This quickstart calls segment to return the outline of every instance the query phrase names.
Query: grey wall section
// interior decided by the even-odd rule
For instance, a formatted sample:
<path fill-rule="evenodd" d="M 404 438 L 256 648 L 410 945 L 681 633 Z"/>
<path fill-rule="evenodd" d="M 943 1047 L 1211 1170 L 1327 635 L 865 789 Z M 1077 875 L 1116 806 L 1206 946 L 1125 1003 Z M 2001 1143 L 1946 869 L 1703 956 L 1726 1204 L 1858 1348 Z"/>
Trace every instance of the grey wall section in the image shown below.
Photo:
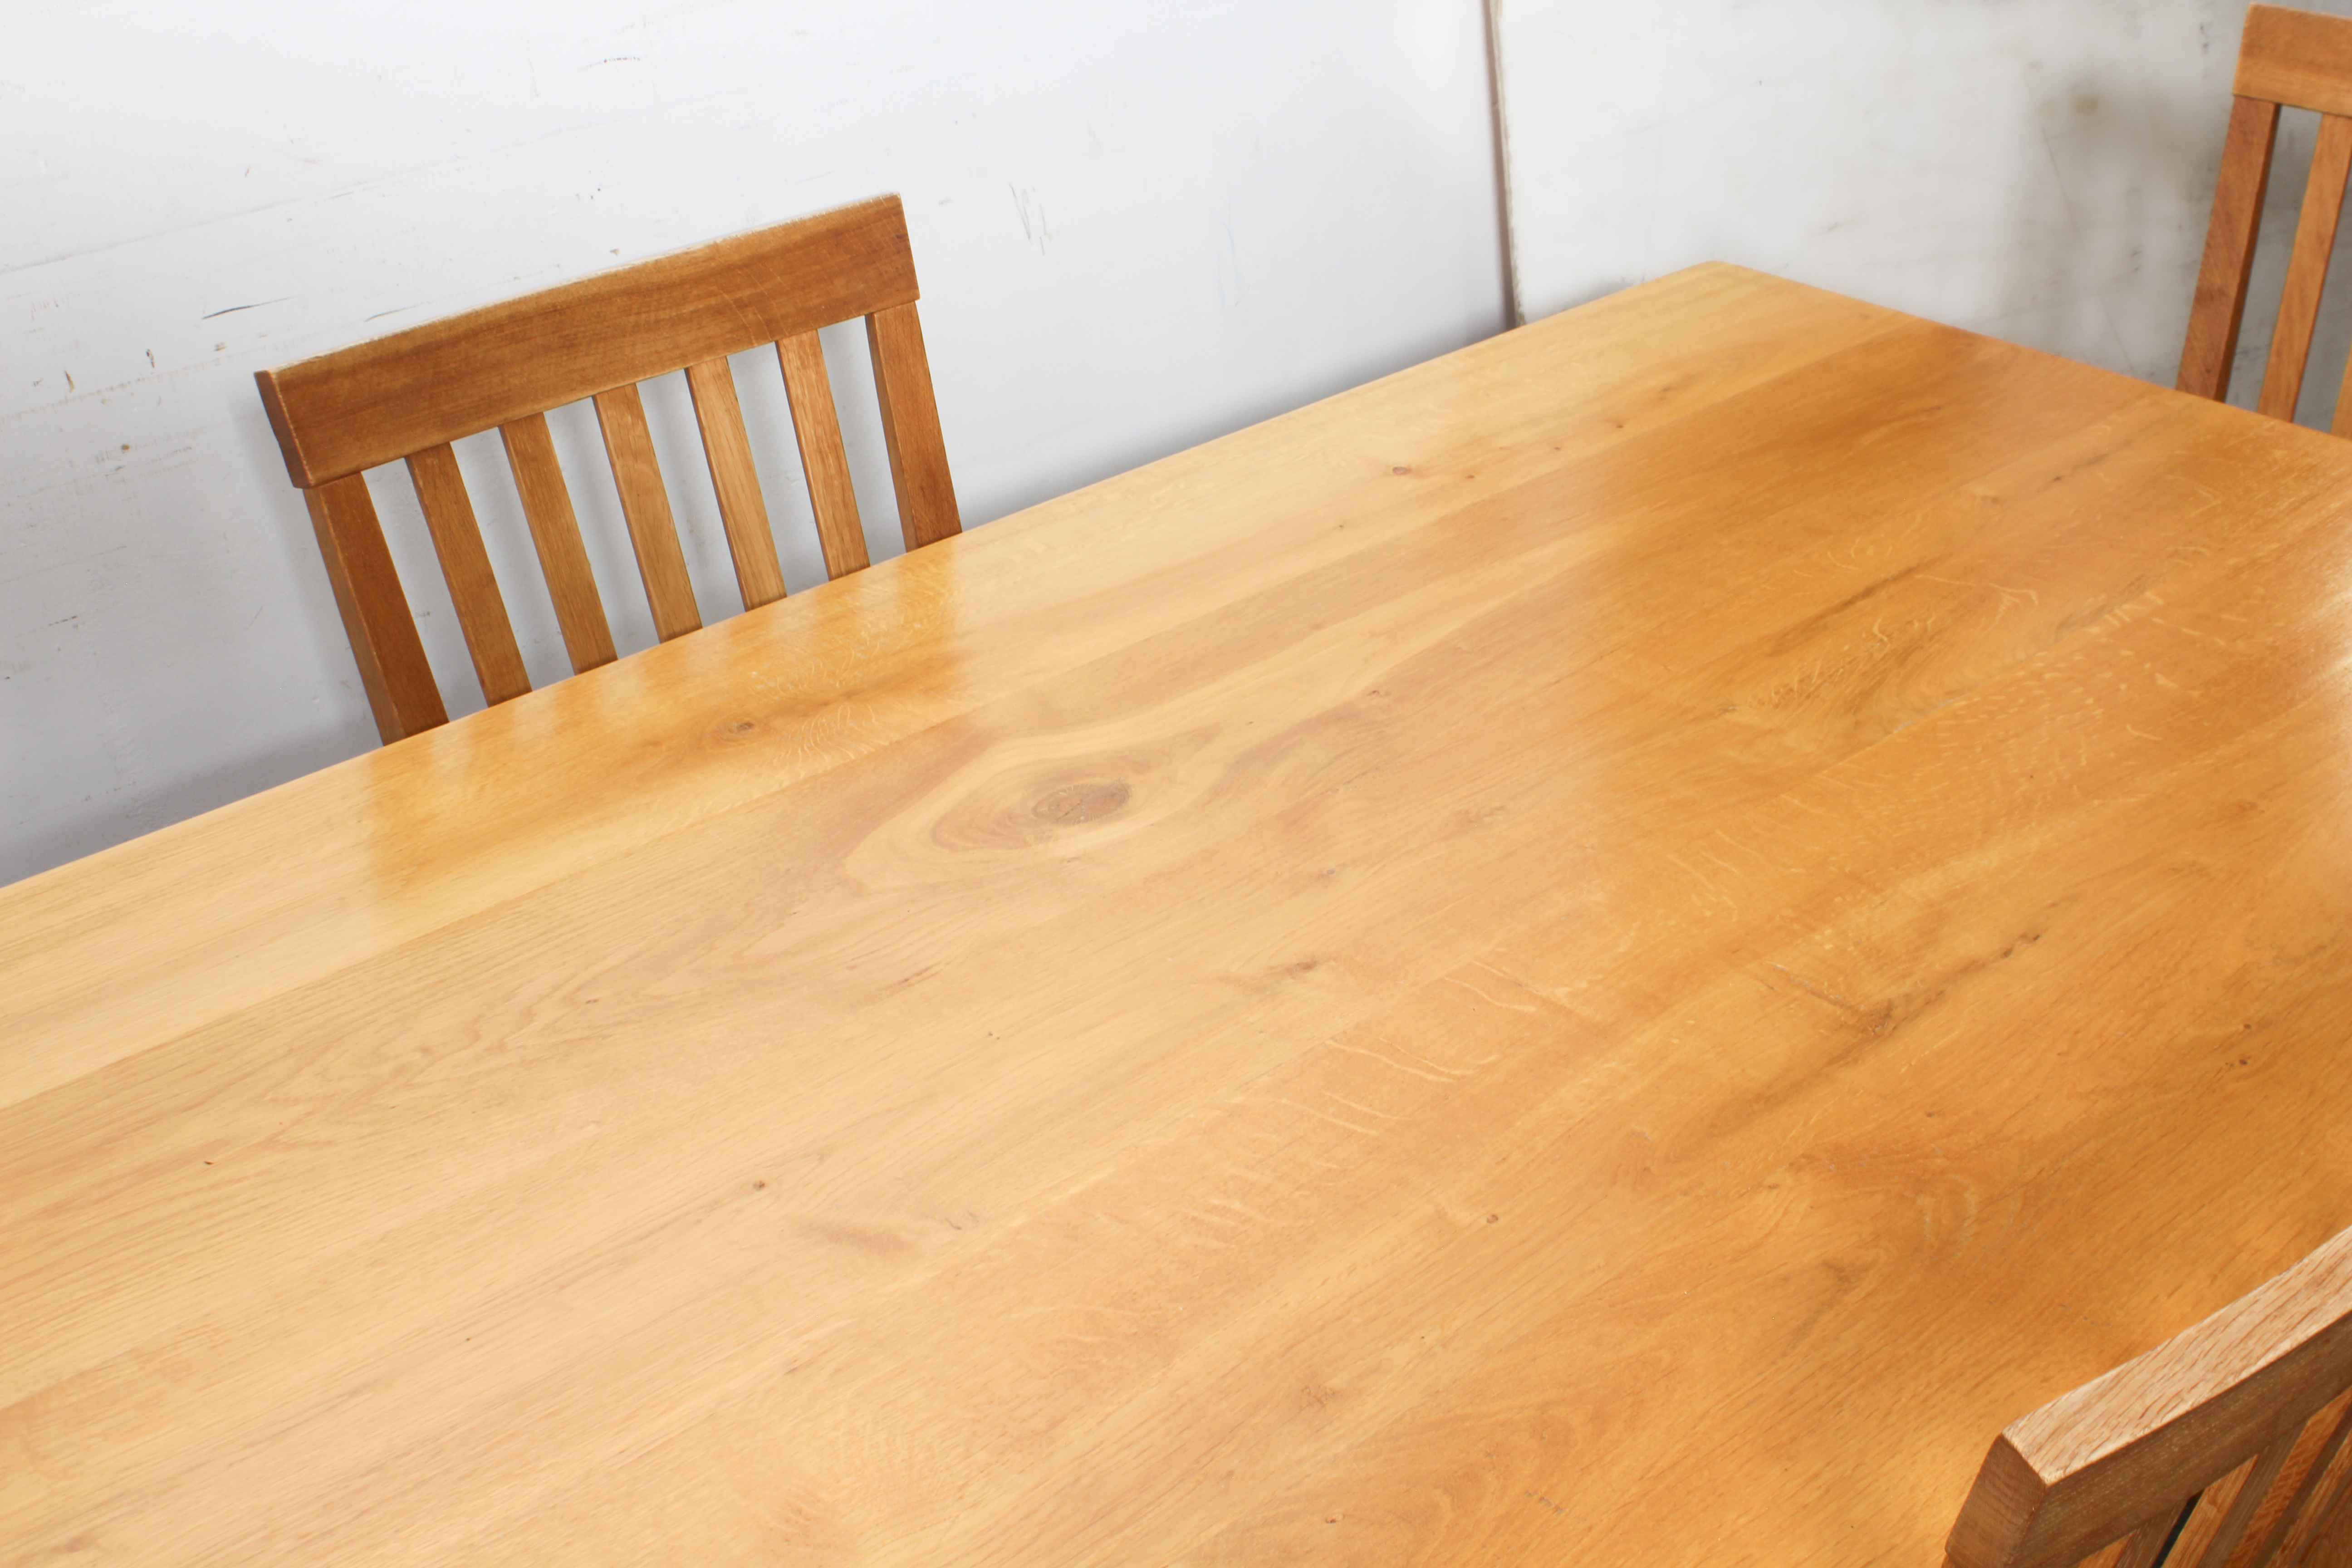
<path fill-rule="evenodd" d="M 2168 384 L 2175 376 L 2219 163 L 2245 0 L 1680 0 L 1672 7 L 1618 6 L 1595 0 L 1494 0 L 1516 276 L 1523 314 L 1533 318 L 1705 258 L 1733 260 Z M 2313 139 L 2315 116 L 2287 115 L 2231 400 L 2253 402 Z M 2352 334 L 2352 290 L 2334 284 L 2299 417 L 2326 425 Z M 2300 0 L 2305 9 L 2352 12 L 2346 0 Z"/>
<path fill-rule="evenodd" d="M 887 190 L 906 199 L 943 422 L 968 521 L 983 521 L 1493 332 L 1505 314 L 1485 18 L 1475 0 L 1200 0 L 1183 6 L 904 0 L 645 4 L 643 0 L 425 0 L 391 9 L 56 0 L 12 13 L 0 75 L 0 881 L 29 874 L 372 747 L 375 736 L 305 518 L 254 395 L 253 371 L 621 262 Z M 681 387 L 656 384 L 648 397 L 708 610 L 727 608 L 726 556 Z M 793 585 L 820 580 L 772 356 L 737 366 Z M 555 421 L 625 648 L 651 641 L 613 498 L 596 489 L 593 422 Z M 858 333 L 828 341 L 877 552 L 897 548 Z M 493 438 L 460 451 L 509 585 L 536 580 Z M 473 690 L 445 597 L 416 591 L 430 650 L 454 695 Z M 398 471 L 374 482 L 404 563 L 430 559 Z M 551 615 L 519 626 L 535 676 L 564 668 Z"/>

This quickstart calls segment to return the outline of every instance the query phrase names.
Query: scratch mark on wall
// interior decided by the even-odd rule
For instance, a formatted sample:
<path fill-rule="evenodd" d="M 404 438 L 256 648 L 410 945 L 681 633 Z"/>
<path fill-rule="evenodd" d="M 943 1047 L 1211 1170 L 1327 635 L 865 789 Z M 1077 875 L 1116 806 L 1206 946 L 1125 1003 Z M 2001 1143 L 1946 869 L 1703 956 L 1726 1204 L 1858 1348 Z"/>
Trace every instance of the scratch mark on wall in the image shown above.
<path fill-rule="evenodd" d="M 1024 192 L 1008 182 L 1008 190 L 1013 199 L 1026 238 L 1036 245 L 1042 256 L 1054 237 L 1041 201 L 1034 191 Z"/>
<path fill-rule="evenodd" d="M 1242 274 L 1236 241 L 1229 214 L 1220 214 L 1213 206 L 1209 209 L 1212 219 L 1215 222 L 1224 237 L 1226 255 L 1219 270 L 1218 286 L 1221 300 L 1237 308 L 1244 301 L 1246 288 Z M 1225 300 L 1225 286 L 1229 279 L 1232 290 L 1230 300 Z"/>
<path fill-rule="evenodd" d="M 278 299 L 248 303 L 206 313 L 198 319 L 202 320 L 212 320 L 217 317 L 285 301 L 289 297 L 280 297 Z"/>

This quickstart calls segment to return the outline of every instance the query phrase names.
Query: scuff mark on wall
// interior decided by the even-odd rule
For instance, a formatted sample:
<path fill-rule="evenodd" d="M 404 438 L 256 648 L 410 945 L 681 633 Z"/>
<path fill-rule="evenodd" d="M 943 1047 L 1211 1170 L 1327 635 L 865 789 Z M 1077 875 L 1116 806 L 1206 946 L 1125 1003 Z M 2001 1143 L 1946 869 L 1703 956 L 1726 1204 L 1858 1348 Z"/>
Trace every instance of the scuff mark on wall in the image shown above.
<path fill-rule="evenodd" d="M 234 306 L 208 312 L 199 317 L 202 321 L 278 303 L 284 303 L 291 296 L 282 296 L 277 299 Z"/>

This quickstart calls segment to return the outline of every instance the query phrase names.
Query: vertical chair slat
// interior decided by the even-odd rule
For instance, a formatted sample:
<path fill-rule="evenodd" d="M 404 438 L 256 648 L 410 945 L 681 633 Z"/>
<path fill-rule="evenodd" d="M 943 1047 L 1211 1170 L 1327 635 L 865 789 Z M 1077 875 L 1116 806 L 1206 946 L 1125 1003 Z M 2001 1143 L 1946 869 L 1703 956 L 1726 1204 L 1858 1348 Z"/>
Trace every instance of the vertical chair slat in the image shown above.
<path fill-rule="evenodd" d="M 486 701 L 495 705 L 530 690 L 530 685 L 451 445 L 444 443 L 413 453 L 406 461 Z"/>
<path fill-rule="evenodd" d="M 835 405 L 818 333 L 813 331 L 777 341 L 776 345 L 797 442 L 829 578 L 836 578 L 868 566 L 869 557 L 853 489 Z"/>
<path fill-rule="evenodd" d="M 2265 1568 L 2280 1560 L 2279 1553 L 2326 1471 L 2330 1468 L 2352 1430 L 2352 1401 L 2340 1397 L 2307 1422 L 2295 1443 L 2294 1453 L 2256 1520 L 2261 1547 L 2245 1560 L 2249 1568 Z"/>
<path fill-rule="evenodd" d="M 2341 383 L 2330 428 L 2332 434 L 2340 437 L 2352 437 L 2352 359 L 2347 359 L 2345 374 Z"/>
<path fill-rule="evenodd" d="M 2199 1568 L 2231 1515 L 2261 1456 L 2250 1457 L 2227 1474 L 2206 1486 L 2200 1494 L 2186 1525 L 2168 1562 L 2174 1568 Z"/>
<path fill-rule="evenodd" d="M 2283 1539 L 2276 1560 L 2282 1563 L 2300 1563 L 2340 1500 L 2347 1469 L 2352 1468 L 2352 1448 L 2339 1431 L 2335 1450 L 2326 1464 L 2315 1468 L 2303 1497 L 2298 1500 L 2294 1525 Z"/>
<path fill-rule="evenodd" d="M 2117 1568 L 2154 1568 L 2160 1555 L 2173 1538 L 2177 1519 L 2169 1516 L 2148 1521 L 2128 1538 L 2117 1560 Z"/>
<path fill-rule="evenodd" d="M 576 673 L 614 661 L 616 652 L 545 416 L 536 414 L 500 426 L 500 433 L 572 668 Z"/>
<path fill-rule="evenodd" d="M 2308 1527 L 2290 1546 L 2290 1563 L 2341 1564 L 2352 1558 L 2352 1534 L 2347 1534 L 2352 1523 L 2352 1484 L 2347 1484 L 2347 1472 L 2352 1472 L 2352 1464 L 2340 1456 L 2328 1495 L 2315 1500 L 2307 1517 Z"/>
<path fill-rule="evenodd" d="M 630 384 L 595 395 L 594 405 L 658 637 L 665 642 L 699 627 L 701 624 L 636 384 Z"/>
<path fill-rule="evenodd" d="M 2290 421 L 2294 419 L 2345 195 L 2347 174 L 2352 174 L 2352 118 L 2326 114 L 2321 122 L 2272 342 L 2258 412 Z"/>
<path fill-rule="evenodd" d="M 2177 384 L 2178 390 L 2217 400 L 2226 396 L 2245 302 L 2256 235 L 2265 195 L 2279 111 L 2277 103 L 2240 96 L 2234 99 L 2210 225 Z"/>
<path fill-rule="evenodd" d="M 2281 1436 L 2255 1456 L 2244 1479 L 2205 1551 L 2187 1568 L 2222 1568 L 2237 1556 L 2258 1510 L 2275 1485 L 2276 1479 L 2294 1447 L 2297 1432 Z"/>
<path fill-rule="evenodd" d="M 688 365 L 687 374 L 703 444 L 745 608 L 751 609 L 783 597 L 786 591 L 728 359 L 722 356 Z"/>
<path fill-rule="evenodd" d="M 926 353 L 915 306 L 909 303 L 876 310 L 866 319 L 905 542 L 909 551 L 961 532 L 960 518 L 938 417 Z"/>
<path fill-rule="evenodd" d="M 446 713 L 362 475 L 355 473 L 302 490 L 328 573 L 381 737 L 387 743 L 446 722 Z"/>
<path fill-rule="evenodd" d="M 2169 1518 L 2161 1517 L 2144 1527 L 2131 1538 L 2130 1549 L 2126 1555 L 2126 1568 L 2152 1568 L 2169 1560 L 2194 1517 L 2200 1498 L 2191 1494 Z"/>

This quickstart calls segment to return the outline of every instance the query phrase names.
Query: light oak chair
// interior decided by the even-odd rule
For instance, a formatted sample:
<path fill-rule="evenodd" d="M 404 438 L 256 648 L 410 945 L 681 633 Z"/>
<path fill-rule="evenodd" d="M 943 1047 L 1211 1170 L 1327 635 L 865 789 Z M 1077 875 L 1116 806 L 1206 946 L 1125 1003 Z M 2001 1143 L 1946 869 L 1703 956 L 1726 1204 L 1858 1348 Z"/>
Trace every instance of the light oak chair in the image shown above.
<path fill-rule="evenodd" d="M 1993 1443 L 1947 1543 L 1948 1563 L 1959 1568 L 2242 1568 L 2344 1562 L 2352 1506 L 2342 1501 L 2352 1403 L 2352 1230 L 2344 1231 L 2289 1269 L 2182 1333 L 2012 1423 Z"/>
<path fill-rule="evenodd" d="M 573 671 L 610 662 L 616 653 L 544 415 L 551 408 L 592 397 L 656 629 L 666 641 L 701 625 L 637 384 L 684 368 L 745 608 L 778 599 L 786 592 L 727 356 L 772 342 L 776 346 L 824 561 L 833 578 L 868 563 L 817 328 L 864 316 L 905 541 L 910 550 L 959 532 L 960 521 L 916 309 L 917 283 L 900 201 L 893 195 L 626 267 L 258 374 L 257 379 L 294 483 L 302 489 L 378 727 L 386 743 L 446 721 L 446 713 L 366 486 L 365 469 L 404 458 L 486 701 L 501 703 L 531 689 L 451 444 L 477 432 L 499 428 Z"/>
<path fill-rule="evenodd" d="M 2352 163 L 2352 19 L 2260 4 L 2247 12 L 2233 89 L 2235 97 L 2177 385 L 2179 390 L 2217 400 L 2227 396 L 2282 105 L 2316 110 L 2322 114 L 2257 411 L 2290 421 L 2294 418 Z M 2346 394 L 2336 403 L 2333 433 L 2352 436 L 2352 365 L 2347 365 Z"/>

